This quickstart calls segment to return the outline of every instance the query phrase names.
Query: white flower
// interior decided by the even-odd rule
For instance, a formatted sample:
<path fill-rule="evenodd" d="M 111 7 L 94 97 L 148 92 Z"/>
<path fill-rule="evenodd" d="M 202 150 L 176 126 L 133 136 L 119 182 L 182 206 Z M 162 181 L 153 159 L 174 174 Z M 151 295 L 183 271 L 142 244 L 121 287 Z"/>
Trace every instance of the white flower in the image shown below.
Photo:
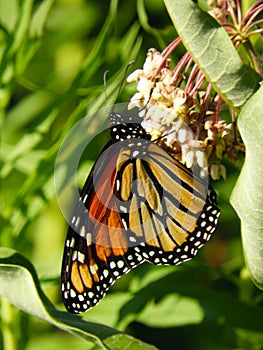
<path fill-rule="evenodd" d="M 161 114 L 161 116 L 160 116 L 162 119 L 162 124 L 164 124 L 169 125 L 169 124 L 174 122 L 177 118 L 177 114 L 175 112 L 172 108 L 165 108 Z"/>
<path fill-rule="evenodd" d="M 126 82 L 131 82 L 135 81 L 137 82 L 143 74 L 144 73 L 142 69 L 138 69 L 136 70 L 129 75 L 126 80 L 128 81 Z"/>
<path fill-rule="evenodd" d="M 212 164 L 210 168 L 210 173 L 213 180 L 219 180 L 222 175 L 223 179 L 226 179 L 226 169 L 224 165 L 220 164 Z"/>
<path fill-rule="evenodd" d="M 194 154 L 193 150 L 189 150 L 188 147 L 184 147 L 185 153 L 184 151 L 184 156 L 185 164 L 187 168 L 191 168 L 193 166 L 194 162 Z M 185 150 L 188 149 L 187 151 Z"/>
<path fill-rule="evenodd" d="M 149 49 L 147 55 L 147 57 L 143 66 L 143 70 L 146 76 L 153 76 L 158 68 L 160 67 L 163 61 L 163 57 L 162 54 L 155 49 Z"/>
<path fill-rule="evenodd" d="M 194 164 L 196 164 L 201 168 L 200 171 L 200 176 L 203 177 L 207 176 L 208 172 L 207 156 L 206 155 L 202 148 L 202 142 L 198 140 L 193 139 L 191 140 L 187 139 L 185 143 L 181 145 L 182 155 L 182 161 L 186 166 L 188 168 L 192 168 Z M 194 137 L 192 133 L 190 133 L 189 132 L 188 137 L 192 134 L 192 137 Z"/>
<path fill-rule="evenodd" d="M 140 109 L 144 107 L 144 95 L 142 93 L 138 92 L 139 93 L 135 93 L 131 99 L 128 105 L 128 110 L 130 110 L 136 107 L 138 107 Z"/>
<path fill-rule="evenodd" d="M 188 134 L 186 129 L 185 128 L 181 128 L 178 132 L 178 140 L 180 144 L 181 142 L 181 144 L 186 142 L 187 140 L 187 138 Z"/>
<path fill-rule="evenodd" d="M 205 152 L 200 150 L 197 150 L 196 153 L 196 157 L 197 163 L 201 169 L 202 168 L 207 167 L 207 158 Z"/>
<path fill-rule="evenodd" d="M 142 126 L 146 131 L 147 132 L 151 135 L 152 140 L 154 141 L 160 137 L 161 136 L 160 127 L 159 123 L 154 121 L 150 119 L 146 120 L 143 120 L 142 122 Z"/>
<path fill-rule="evenodd" d="M 208 171 L 208 166 L 201 168 L 200 173 L 200 177 L 203 178 L 207 177 L 209 172 Z"/>
<path fill-rule="evenodd" d="M 137 90 L 142 93 L 146 96 L 146 95 L 150 95 L 150 93 L 152 89 L 154 86 L 154 82 L 150 80 L 145 77 L 142 77 L 139 81 L 137 86 Z"/>

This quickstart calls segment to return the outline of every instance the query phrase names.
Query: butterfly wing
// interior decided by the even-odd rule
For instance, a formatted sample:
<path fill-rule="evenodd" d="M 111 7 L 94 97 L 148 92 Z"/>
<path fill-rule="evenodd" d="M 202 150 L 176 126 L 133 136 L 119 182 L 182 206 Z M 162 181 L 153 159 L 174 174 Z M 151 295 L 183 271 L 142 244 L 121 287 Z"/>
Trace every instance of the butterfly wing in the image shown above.
<path fill-rule="evenodd" d="M 117 145 L 115 144 L 106 148 L 100 155 L 88 177 L 73 215 L 67 235 L 62 265 L 61 282 L 61 288 L 63 300 L 66 307 L 70 312 L 75 313 L 83 312 L 96 305 L 116 279 L 127 272 L 132 268 L 143 262 L 141 255 L 137 253 L 137 247 L 129 247 L 127 236 L 119 210 L 119 205 L 116 197 L 113 192 L 116 181 L 116 164 L 120 153 L 122 153 Z"/>
<path fill-rule="evenodd" d="M 175 265 L 191 259 L 210 238 L 215 229 L 218 220 L 219 212 L 216 201 L 216 195 L 212 188 L 207 186 L 207 182 L 199 178 L 192 172 L 154 143 L 145 141 L 148 145 L 147 151 L 133 159 L 127 160 L 117 172 L 116 181 L 124 185 L 116 191 L 118 197 L 122 202 L 120 209 L 121 215 L 125 224 L 134 235 L 129 234 L 128 239 L 139 246 L 142 257 L 149 262 L 156 264 L 166 264 Z"/>
<path fill-rule="evenodd" d="M 74 213 L 67 237 L 62 266 L 62 282 L 61 286 L 64 303 L 69 311 L 75 313 L 83 312 L 96 305 L 116 279 L 134 267 L 146 260 L 155 264 L 166 264 L 175 265 L 192 258 L 209 239 L 216 226 L 219 213 L 216 203 L 216 194 L 200 179 L 196 178 L 194 174 L 157 145 L 147 140 L 139 139 L 138 142 L 121 142 L 107 147 L 102 153 L 96 162 L 87 180 Z"/>

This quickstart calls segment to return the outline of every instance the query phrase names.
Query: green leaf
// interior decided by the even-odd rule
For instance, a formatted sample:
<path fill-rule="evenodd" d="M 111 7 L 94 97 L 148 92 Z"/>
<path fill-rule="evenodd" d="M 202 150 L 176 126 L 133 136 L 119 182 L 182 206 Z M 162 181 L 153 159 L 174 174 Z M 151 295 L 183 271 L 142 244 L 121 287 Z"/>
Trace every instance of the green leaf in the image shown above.
<path fill-rule="evenodd" d="M 263 175 L 262 151 L 263 147 L 263 107 L 262 103 L 263 97 L 263 86 L 262 86 L 249 101 L 242 110 L 238 119 L 238 125 L 241 135 L 246 147 L 246 157 L 244 165 L 231 197 L 231 203 L 241 219 L 243 245 L 245 254 L 246 262 L 252 278 L 259 288 L 263 289 L 263 198 L 263 185 L 262 181 Z"/>
<path fill-rule="evenodd" d="M 156 39 L 160 47 L 161 48 L 165 48 L 165 44 L 164 41 L 161 36 L 159 30 L 158 30 L 150 25 L 149 23 L 149 19 L 145 8 L 145 1 L 137 1 L 137 11 L 140 23 L 145 30 L 146 31 L 152 34 Z"/>
<path fill-rule="evenodd" d="M 115 285 L 116 290 L 114 293 L 113 289 L 106 297 L 102 299 L 98 306 L 94 307 L 85 315 L 85 318 L 92 322 L 101 322 L 102 319 L 105 324 L 111 327 L 116 327 L 118 324 L 118 329 L 123 330 L 127 328 L 128 322 L 123 323 L 119 323 L 119 313 L 122 307 L 124 307 L 127 302 L 133 297 L 133 294 L 129 292 L 120 292 Z M 114 306 L 114 313 L 113 310 L 113 304 Z"/>
<path fill-rule="evenodd" d="M 120 312 L 120 322 L 129 316 L 129 321 L 138 320 L 142 317 L 142 320 L 148 324 L 161 327 L 161 322 L 167 322 L 166 326 L 171 325 L 182 325 L 185 323 L 192 324 L 205 323 L 208 318 L 218 321 L 219 319 L 224 320 L 224 324 L 229 327 L 262 333 L 263 331 L 262 318 L 263 308 L 252 303 L 245 303 L 229 293 L 225 293 L 221 288 L 216 289 L 214 285 L 209 286 L 208 284 L 204 287 L 203 281 L 200 277 L 200 268 L 192 263 L 188 263 L 188 267 L 176 270 L 170 274 L 156 280 L 137 291 L 134 295 L 122 308 Z M 150 319 L 157 316 L 157 311 L 159 311 L 159 320 Z M 178 302 L 181 295 L 181 306 Z M 145 320 L 148 315 L 148 322 Z M 154 299 L 155 304 L 151 303 Z"/>
<path fill-rule="evenodd" d="M 259 83 L 261 79 L 260 75 L 242 62 L 229 37 L 223 27 L 207 13 L 202 10 L 190 0 L 164 0 L 169 13 L 174 25 L 186 48 L 190 53 L 194 60 L 206 77 L 212 84 L 214 88 L 225 101 L 233 108 L 239 111 L 246 102 L 259 87 Z"/>
<path fill-rule="evenodd" d="M 27 31 L 30 23 L 30 21 L 33 5 L 34 0 L 24 0 L 22 3 L 20 11 L 20 15 L 19 20 L 17 24 L 16 30 L 14 34 L 14 40 L 10 49 L 10 51 L 12 54 L 18 50 L 26 36 Z"/>
<path fill-rule="evenodd" d="M 20 100 L 13 108 L 9 110 L 6 121 L 4 126 L 5 128 L 5 133 L 3 133 L 3 140 L 10 140 L 10 137 L 16 134 L 17 131 L 26 127 L 30 123 L 36 119 L 46 108 L 47 110 L 50 105 L 54 105 L 54 96 L 47 92 L 48 91 L 40 90 L 26 96 L 26 97 Z M 49 119 L 48 117 L 45 118 Z"/>
<path fill-rule="evenodd" d="M 54 0 L 46 0 L 41 2 L 38 8 L 34 14 L 32 18 L 31 24 L 30 27 L 30 35 L 33 37 L 41 37 L 43 33 L 45 22 L 46 24 L 46 19 L 49 13 L 50 9 L 54 2 Z"/>
<path fill-rule="evenodd" d="M 117 330 L 103 325 L 83 321 L 80 316 L 71 315 L 66 312 L 58 311 L 49 301 L 41 289 L 35 270 L 28 260 L 13 250 L 5 248 L 0 248 L 0 295 L 6 298 L 14 305 L 25 312 L 38 317 L 65 331 L 78 335 L 96 344 L 100 348 L 104 348 L 117 350 L 128 349 L 154 350 L 156 348 Z"/>
<path fill-rule="evenodd" d="M 174 327 L 182 326 L 192 324 L 198 324 L 202 322 L 204 317 L 204 313 L 200 304 L 198 300 L 187 297 L 177 294 L 168 294 L 161 300 L 157 303 L 153 302 L 149 303 L 143 311 L 138 315 L 137 321 L 141 322 L 151 327 L 157 327 L 161 328 Z"/>
<path fill-rule="evenodd" d="M 0 3 L 0 25 L 4 27 L 10 32 L 14 30 L 17 20 L 19 13 L 19 9 L 18 0 L 8 0 L 10 1 L 1 0 Z"/>

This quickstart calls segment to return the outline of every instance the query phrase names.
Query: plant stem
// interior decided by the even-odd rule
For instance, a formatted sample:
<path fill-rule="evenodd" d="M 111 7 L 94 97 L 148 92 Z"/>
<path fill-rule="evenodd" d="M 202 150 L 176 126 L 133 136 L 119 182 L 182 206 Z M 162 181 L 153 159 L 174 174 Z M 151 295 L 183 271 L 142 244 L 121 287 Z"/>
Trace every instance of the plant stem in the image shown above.
<path fill-rule="evenodd" d="M 15 335 L 14 322 L 15 317 L 14 316 L 14 308 L 6 299 L 2 298 L 1 299 L 1 317 L 2 329 L 3 345 L 3 349 L 6 350 L 17 350 L 17 344 Z"/>

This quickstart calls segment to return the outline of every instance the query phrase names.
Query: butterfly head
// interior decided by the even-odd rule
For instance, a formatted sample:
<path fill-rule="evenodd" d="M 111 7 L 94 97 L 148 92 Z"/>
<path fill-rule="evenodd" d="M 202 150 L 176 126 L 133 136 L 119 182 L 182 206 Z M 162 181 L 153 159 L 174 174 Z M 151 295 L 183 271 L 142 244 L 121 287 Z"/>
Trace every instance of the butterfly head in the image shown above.
<path fill-rule="evenodd" d="M 131 116 L 123 117 L 125 116 L 119 113 L 113 112 L 111 114 L 110 112 L 110 117 L 111 129 L 110 129 L 112 140 L 113 142 L 117 142 L 131 139 L 136 138 L 149 140 L 152 138 L 151 137 L 145 130 L 141 125 L 140 120 L 138 117 Z"/>

